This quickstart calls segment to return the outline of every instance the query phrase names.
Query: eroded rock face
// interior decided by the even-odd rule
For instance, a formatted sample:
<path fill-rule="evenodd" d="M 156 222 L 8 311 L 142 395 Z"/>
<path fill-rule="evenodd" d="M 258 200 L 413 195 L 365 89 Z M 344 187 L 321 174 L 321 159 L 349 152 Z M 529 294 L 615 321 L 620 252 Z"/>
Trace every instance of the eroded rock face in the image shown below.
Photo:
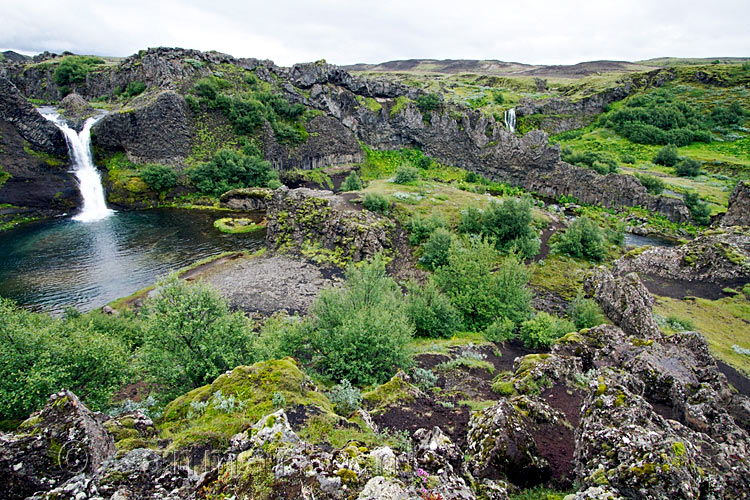
<path fill-rule="evenodd" d="M 750 280 L 750 229 L 738 227 L 727 227 L 708 231 L 686 244 L 675 247 L 657 247 L 629 253 L 614 263 L 614 274 L 624 274 L 634 272 L 644 273 L 670 279 L 694 282 L 710 282 L 720 284 L 730 281 Z"/>
<path fill-rule="evenodd" d="M 653 298 L 641 281 L 637 274 L 633 273 L 616 277 L 605 268 L 601 268 L 592 276 L 585 281 L 585 289 L 592 294 L 606 315 L 627 334 L 634 335 L 644 338 L 661 338 L 661 334 L 652 316 Z"/>
<path fill-rule="evenodd" d="M 750 226 L 750 181 L 745 180 L 739 182 L 731 194 L 728 205 L 728 209 L 721 221 L 721 226 L 732 226 L 736 225 L 745 226 Z"/>
<path fill-rule="evenodd" d="M 190 154 L 193 134 L 188 106 L 183 97 L 174 91 L 164 91 L 154 98 L 147 96 L 149 100 L 131 111 L 108 114 L 96 123 L 92 129 L 92 143 L 101 155 L 106 156 L 124 150 L 130 162 L 139 163 L 159 163 L 171 165 L 181 165 L 186 157 Z"/>
<path fill-rule="evenodd" d="M 295 251 L 318 257 L 324 262 L 343 264 L 350 260 L 357 261 L 370 258 L 377 253 L 390 250 L 392 246 L 391 240 L 392 222 L 366 210 L 358 211 L 341 197 L 330 192 L 300 188 L 292 190 L 281 187 L 275 191 L 268 205 L 266 243 L 269 248 L 284 251 Z"/>
<path fill-rule="evenodd" d="M 99 468 L 103 462 L 114 454 L 114 441 L 96 417 L 69 390 L 52 395 L 43 409 L 26 420 L 14 435 L 0 434 L 0 483 L 5 486 L 3 493 L 9 499 L 22 499 L 35 493 L 49 490 L 77 474 L 91 473 Z"/>
<path fill-rule="evenodd" d="M 76 186 L 74 175 L 68 172 L 67 147 L 64 135 L 56 126 L 41 116 L 8 79 L 0 77 L 0 170 L 10 175 L 6 180 L 2 173 L 0 176 L 5 182 L 0 181 L 0 204 L 6 203 L 18 207 L 25 207 L 35 212 L 29 215 L 52 215 L 70 210 L 80 203 L 80 195 Z"/>
<path fill-rule="evenodd" d="M 220 201 L 224 207 L 236 210 L 252 211 L 261 210 L 265 211 L 272 196 L 272 191 L 264 188 L 242 188 L 238 189 L 234 189 L 220 195 Z"/>

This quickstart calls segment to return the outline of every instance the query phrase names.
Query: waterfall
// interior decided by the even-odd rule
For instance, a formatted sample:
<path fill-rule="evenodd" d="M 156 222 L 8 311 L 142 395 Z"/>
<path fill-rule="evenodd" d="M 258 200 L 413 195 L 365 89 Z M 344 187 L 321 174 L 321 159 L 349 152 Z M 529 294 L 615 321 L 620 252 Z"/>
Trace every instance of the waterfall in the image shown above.
<path fill-rule="evenodd" d="M 83 206 L 81 210 L 73 219 L 79 221 L 87 222 L 99 220 L 108 217 L 113 211 L 107 208 L 103 189 L 99 172 L 93 161 L 93 157 L 90 146 L 91 138 L 90 132 L 91 128 L 101 116 L 90 118 L 86 120 L 80 134 L 71 128 L 54 109 L 40 109 L 41 115 L 52 122 L 64 133 L 73 162 L 75 174 L 78 180 L 80 190 L 83 200 Z"/>
<path fill-rule="evenodd" d="M 515 133 L 516 123 L 516 118 L 515 107 L 505 111 L 504 116 L 505 126 L 511 133 Z"/>

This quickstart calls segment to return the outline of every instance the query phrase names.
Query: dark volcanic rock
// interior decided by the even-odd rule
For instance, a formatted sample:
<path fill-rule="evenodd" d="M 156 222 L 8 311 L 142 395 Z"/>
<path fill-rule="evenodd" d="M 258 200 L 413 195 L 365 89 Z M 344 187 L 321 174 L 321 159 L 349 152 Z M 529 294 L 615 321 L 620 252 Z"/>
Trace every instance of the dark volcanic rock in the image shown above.
<path fill-rule="evenodd" d="M 663 337 L 652 316 L 653 298 L 641 281 L 637 274 L 631 273 L 624 276 L 613 276 L 606 268 L 600 268 L 595 274 L 587 279 L 584 285 L 587 291 L 592 294 L 606 315 L 627 334 L 650 339 Z"/>
<path fill-rule="evenodd" d="M 721 226 L 731 226 L 735 225 L 750 226 L 750 181 L 745 180 L 739 182 L 733 191 L 729 200 L 727 212 L 721 220 Z"/>
<path fill-rule="evenodd" d="M 68 172 L 67 155 L 67 146 L 63 133 L 53 124 L 40 115 L 9 80 L 0 77 L 0 169 L 11 175 L 6 182 L 0 185 L 0 202 L 22 207 L 30 207 L 37 215 L 41 209 L 47 215 L 69 210 L 79 203 L 80 197 L 73 175 Z"/>
<path fill-rule="evenodd" d="M 23 423 L 15 435 L 0 435 L 0 482 L 4 487 L 4 494 L 8 500 L 25 498 L 37 492 L 47 491 L 77 474 L 93 472 L 115 452 L 112 438 L 94 415 L 69 390 L 52 395 L 42 411 L 33 415 Z"/>
<path fill-rule="evenodd" d="M 123 150 L 131 162 L 139 163 L 181 164 L 191 151 L 192 132 L 189 108 L 181 95 L 171 91 L 166 91 L 131 111 L 107 114 L 92 127 L 92 143 L 100 154 L 105 156 Z"/>
<path fill-rule="evenodd" d="M 615 262 L 613 269 L 616 275 L 636 272 L 658 276 L 663 278 L 693 282 L 708 282 L 720 285 L 739 283 L 750 281 L 750 232 L 747 228 L 735 227 L 726 227 L 708 231 L 686 244 L 676 247 L 656 247 L 628 254 Z"/>
<path fill-rule="evenodd" d="M 62 115 L 72 128 L 79 130 L 81 129 L 86 119 L 95 115 L 96 114 L 96 110 L 78 94 L 72 93 L 65 97 L 59 104 L 59 106 L 62 110 Z"/>

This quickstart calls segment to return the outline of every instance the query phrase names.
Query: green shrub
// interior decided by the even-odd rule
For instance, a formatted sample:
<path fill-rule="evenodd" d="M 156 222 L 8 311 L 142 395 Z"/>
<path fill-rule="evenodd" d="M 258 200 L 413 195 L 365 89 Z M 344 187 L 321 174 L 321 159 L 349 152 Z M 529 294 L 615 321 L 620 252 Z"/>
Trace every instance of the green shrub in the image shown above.
<path fill-rule="evenodd" d="M 653 160 L 657 164 L 663 165 L 669 167 L 674 167 L 679 160 L 679 154 L 677 146 L 673 144 L 668 144 L 658 151 Z"/>
<path fill-rule="evenodd" d="M 85 404 L 96 410 L 103 410 L 108 405 L 111 395 L 124 384 L 130 375 L 130 354 L 125 344 L 116 337 L 103 334 L 77 318 L 58 320 L 44 314 L 33 313 L 17 307 L 12 301 L 0 297 L 0 419 L 20 419 L 41 408 L 51 394 L 63 388 L 72 390 Z"/>
<path fill-rule="evenodd" d="M 61 87 L 66 87 L 85 82 L 87 74 L 93 70 L 98 65 L 104 64 L 104 60 L 98 57 L 78 56 L 65 56 L 57 65 L 53 73 L 53 79 L 56 84 Z"/>
<path fill-rule="evenodd" d="M 495 91 L 492 93 L 493 97 L 493 102 L 496 104 L 500 105 L 504 103 L 504 97 L 502 92 L 498 91 Z"/>
<path fill-rule="evenodd" d="M 296 355 L 303 350 L 309 329 L 309 325 L 298 317 L 281 314 L 277 314 L 266 319 L 258 334 L 254 339 L 252 348 L 254 356 L 257 361 L 267 361 Z"/>
<path fill-rule="evenodd" d="M 128 97 L 133 97 L 138 95 L 142 93 L 146 88 L 146 84 L 141 81 L 133 81 L 128 84 L 125 91 Z"/>
<path fill-rule="evenodd" d="M 218 196 L 231 189 L 258 186 L 266 186 L 270 180 L 275 179 L 274 174 L 270 167 L 270 163 L 257 156 L 252 156 L 228 150 L 221 150 L 214 156 L 210 162 L 204 163 L 192 168 L 189 172 L 190 179 L 194 186 L 202 193 L 214 196 Z"/>
<path fill-rule="evenodd" d="M 360 191 L 363 187 L 362 182 L 358 174 L 353 170 L 344 180 L 340 187 L 341 191 Z"/>
<path fill-rule="evenodd" d="M 567 333 L 576 330 L 575 326 L 570 321 L 556 317 L 545 312 L 538 312 L 535 317 L 521 323 L 519 332 L 519 336 L 527 347 L 537 349 L 549 347 L 553 342 Z"/>
<path fill-rule="evenodd" d="M 710 222 L 710 218 L 711 210 L 709 206 L 699 198 L 698 192 L 690 191 L 684 194 L 684 201 L 695 223 L 701 225 L 708 225 Z"/>
<path fill-rule="evenodd" d="M 316 298 L 310 309 L 312 315 L 309 338 L 313 366 L 323 375 L 335 380 L 346 379 L 357 385 L 365 385 L 387 381 L 398 369 L 408 367 L 409 358 L 406 347 L 413 335 L 413 326 L 406 313 L 406 304 L 398 286 L 393 279 L 386 275 L 384 258 L 377 254 L 372 261 L 350 266 L 346 274 L 346 281 L 342 287 L 323 290 Z"/>
<path fill-rule="evenodd" d="M 453 240 L 453 236 L 451 232 L 442 227 L 438 227 L 432 233 L 423 247 L 423 253 L 419 261 L 423 265 L 430 270 L 434 270 L 448 263 L 448 256 Z"/>
<path fill-rule="evenodd" d="M 626 153 L 621 153 L 620 158 L 623 163 L 628 164 L 635 164 L 637 160 L 635 156 L 629 153 L 624 152 Z"/>
<path fill-rule="evenodd" d="M 464 326 L 473 331 L 483 330 L 499 317 L 506 317 L 517 324 L 527 318 L 530 312 L 530 301 L 531 295 L 527 287 L 529 276 L 528 271 L 516 254 L 512 253 L 501 261 L 499 268 L 493 272 L 498 260 L 498 256 L 494 247 L 487 239 L 474 239 L 455 241 L 450 247 L 447 264 L 437 268 L 433 277 L 437 286 L 444 292 L 462 315 Z"/>
<path fill-rule="evenodd" d="M 376 193 L 367 193 L 363 202 L 363 207 L 372 212 L 380 213 L 386 215 L 388 214 L 390 210 L 391 204 L 388 199 L 384 196 L 380 194 Z"/>
<path fill-rule="evenodd" d="M 508 318 L 503 317 L 498 319 L 490 324 L 485 331 L 485 337 L 492 342 L 505 342 L 514 338 L 515 338 L 516 324 Z"/>
<path fill-rule="evenodd" d="M 728 107 L 722 106 L 718 106 L 711 110 L 709 119 L 712 124 L 717 127 L 731 127 L 741 125 L 744 123 L 746 114 L 744 110 L 738 102 L 734 101 Z"/>
<path fill-rule="evenodd" d="M 618 171 L 618 164 L 616 159 L 610 154 L 606 152 L 588 150 L 582 153 L 576 152 L 565 146 L 561 152 L 561 159 L 566 162 L 581 167 L 593 169 L 598 173 L 604 175 L 608 173 L 614 173 Z"/>
<path fill-rule="evenodd" d="M 361 391 L 352 385 L 348 380 L 344 379 L 341 383 L 333 387 L 328 393 L 328 398 L 334 407 L 334 411 L 340 415 L 348 417 L 360 407 L 362 396 Z"/>
<path fill-rule="evenodd" d="M 178 177 L 176 172 L 171 167 L 158 164 L 149 164 L 140 171 L 139 175 L 143 180 L 151 189 L 160 193 L 166 192 L 176 186 Z"/>
<path fill-rule="evenodd" d="M 410 218 L 405 225 L 409 233 L 409 241 L 411 245 L 416 245 L 420 244 L 429 238 L 433 231 L 438 228 L 445 228 L 447 225 L 444 219 L 434 213 L 429 216 L 415 215 Z"/>
<path fill-rule="evenodd" d="M 420 337 L 443 338 L 450 338 L 461 326 L 461 316 L 447 297 L 440 292 L 432 281 L 428 281 L 422 288 L 417 282 L 409 282 L 405 285 L 407 290 L 406 305 L 406 313 L 415 326 L 415 335 Z"/>
<path fill-rule="evenodd" d="M 600 308 L 596 302 L 590 299 L 586 299 L 579 291 L 575 299 L 571 302 L 569 310 L 569 315 L 574 324 L 576 329 L 580 330 L 586 328 L 591 328 L 605 322 L 605 318 Z"/>
<path fill-rule="evenodd" d="M 212 382 L 219 375 L 240 365 L 253 363 L 251 325 L 241 312 L 231 313 L 225 300 L 207 284 L 199 283 L 189 285 L 173 274 L 159 281 L 156 296 L 146 302 L 142 311 L 145 323 L 143 344 L 138 351 L 139 361 L 150 380 L 164 387 L 167 394 L 176 395 Z"/>
<path fill-rule="evenodd" d="M 685 177 L 695 177 L 699 175 L 701 171 L 702 166 L 702 162 L 689 158 L 682 158 L 676 166 L 675 169 L 677 175 Z"/>
<path fill-rule="evenodd" d="M 507 253 L 515 250 L 520 252 L 523 257 L 528 258 L 537 254 L 540 247 L 540 242 L 536 232 L 531 225 L 532 219 L 532 200 L 527 197 L 520 200 L 506 199 L 502 203 L 492 202 L 484 211 L 474 207 L 469 207 L 461 213 L 461 220 L 459 224 L 459 231 L 470 234 L 478 234 L 490 238 L 501 253 Z"/>
<path fill-rule="evenodd" d="M 587 217 L 580 217 L 573 222 L 570 227 L 561 233 L 556 233 L 551 246 L 555 252 L 569 255 L 573 257 L 586 259 L 595 261 L 599 261 L 603 259 L 606 253 L 605 246 L 605 239 L 602 231 L 596 223 Z"/>
<path fill-rule="evenodd" d="M 647 190 L 650 194 L 657 195 L 662 193 L 666 186 L 664 182 L 660 179 L 656 177 L 646 174 L 640 174 L 636 173 L 635 176 Z"/>
<path fill-rule="evenodd" d="M 410 184 L 416 182 L 419 178 L 419 172 L 417 168 L 407 165 L 400 165 L 396 170 L 395 176 L 393 182 L 400 184 Z"/>
<path fill-rule="evenodd" d="M 422 113 L 426 113 L 431 112 L 437 110 L 440 106 L 441 102 L 440 95 L 433 93 L 423 95 L 419 96 L 415 101 L 416 106 Z"/>

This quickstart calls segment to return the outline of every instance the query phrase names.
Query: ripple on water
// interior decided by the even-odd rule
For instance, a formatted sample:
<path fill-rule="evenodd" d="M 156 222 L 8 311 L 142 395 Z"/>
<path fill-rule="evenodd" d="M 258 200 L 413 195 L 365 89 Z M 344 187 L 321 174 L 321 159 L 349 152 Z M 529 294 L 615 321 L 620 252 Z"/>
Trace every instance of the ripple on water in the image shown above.
<path fill-rule="evenodd" d="M 167 209 L 158 209 L 135 212 L 119 212 L 106 219 L 90 222 L 79 222 L 69 219 L 31 225 L 0 234 L 0 294 L 34 310 L 60 314 L 67 305 L 86 312 L 153 283 L 158 276 L 218 253 L 233 250 L 255 250 L 263 245 L 263 234 L 229 235 L 221 233 L 213 228 L 213 220 L 227 216 L 226 212 Z"/>

